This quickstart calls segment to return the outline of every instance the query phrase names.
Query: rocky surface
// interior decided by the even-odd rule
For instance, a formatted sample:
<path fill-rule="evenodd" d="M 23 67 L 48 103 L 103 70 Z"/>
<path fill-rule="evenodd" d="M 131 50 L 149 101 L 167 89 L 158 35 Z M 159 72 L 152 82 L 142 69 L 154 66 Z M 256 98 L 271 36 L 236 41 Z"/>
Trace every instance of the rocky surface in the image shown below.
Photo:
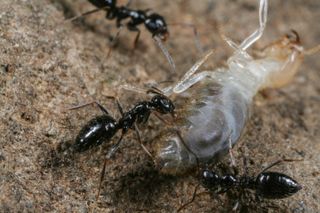
<path fill-rule="evenodd" d="M 63 20 L 94 8 L 86 1 L 56 0 L 1 0 L 0 5 L 0 202 L 0 212 L 171 212 L 190 199 L 198 180 L 192 176 L 172 177 L 159 174 L 148 157 L 138 145 L 134 134 L 127 134 L 125 143 L 112 161 L 108 162 L 105 180 L 98 201 L 96 197 L 105 150 L 109 148 L 110 143 L 82 154 L 73 154 L 68 151 L 79 130 L 89 119 L 100 113 L 94 106 L 72 111 L 66 110 L 71 106 L 95 100 L 105 105 L 116 118 L 120 116 L 114 104 L 106 96 L 117 96 L 126 109 L 146 96 L 118 89 L 125 82 L 141 87 L 157 82 L 178 79 L 201 55 L 195 45 L 191 28 L 170 25 L 170 39 L 166 44 L 177 65 L 177 73 L 171 73 L 167 62 L 153 42 L 149 33 L 141 26 L 142 34 L 137 49 L 132 49 L 135 33 L 123 30 L 108 59 L 109 41 L 117 32 L 114 21 L 105 20 L 103 12 L 93 14 L 74 23 L 67 22 Z M 245 133 L 233 150 L 240 173 L 244 173 L 243 158 L 249 159 L 249 173 L 256 174 L 269 164 L 283 157 L 304 160 L 298 162 L 282 164 L 272 169 L 290 175 L 303 185 L 303 189 L 292 197 L 278 201 L 256 201 L 253 196 L 240 196 L 236 190 L 224 195 L 202 195 L 186 208 L 185 212 L 229 212 L 239 199 L 238 212 L 319 212 L 320 166 L 320 106 L 320 63 L 318 54 L 306 58 L 293 82 L 284 88 L 268 91 L 268 96 L 257 95 L 253 107 L 253 112 Z M 211 0 L 195 1 L 188 0 L 171 1 L 167 0 L 159 1 L 136 0 L 131 5 L 135 8 L 151 8 L 166 17 L 168 23 L 193 23 L 197 26 L 200 40 L 205 50 L 216 48 L 216 54 L 206 66 L 221 66 L 232 51 L 222 40 L 217 32 L 217 25 L 223 25 L 225 34 L 239 42 L 257 27 L 257 0 L 236 0 L 218 1 Z M 260 48 L 293 29 L 299 32 L 306 48 L 320 44 L 320 30 L 317 26 L 320 16 L 320 2 L 316 0 L 293 0 L 289 1 L 270 1 L 269 21 L 265 34 L 254 48 Z M 147 147 L 151 147 L 153 138 L 161 127 L 157 119 L 151 118 L 147 126 L 141 127 L 143 138 Z M 230 163 L 227 157 L 223 164 Z"/>

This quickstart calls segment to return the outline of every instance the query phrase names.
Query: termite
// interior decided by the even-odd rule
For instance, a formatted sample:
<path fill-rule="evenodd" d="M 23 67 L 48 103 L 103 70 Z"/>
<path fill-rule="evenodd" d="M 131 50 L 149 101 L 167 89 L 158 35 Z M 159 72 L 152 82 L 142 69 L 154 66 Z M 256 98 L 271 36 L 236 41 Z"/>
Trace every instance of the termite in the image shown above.
<path fill-rule="evenodd" d="M 230 149 L 239 139 L 250 115 L 250 108 L 254 96 L 260 91 L 266 88 L 278 88 L 283 86 L 290 82 L 296 73 L 303 60 L 304 56 L 312 54 L 320 50 L 320 45 L 308 50 L 304 50 L 297 32 L 293 31 L 292 35 L 288 35 L 275 42 L 272 43 L 259 52 L 259 57 L 255 58 L 247 53 L 248 48 L 252 46 L 263 34 L 267 20 L 267 16 L 268 0 L 260 0 L 259 13 L 259 27 L 239 45 L 224 36 L 224 40 L 234 49 L 234 53 L 227 61 L 227 66 L 218 68 L 214 70 L 203 71 L 199 73 L 195 73 L 214 51 L 211 51 L 193 65 L 189 71 L 175 84 L 166 88 L 162 89 L 165 95 L 177 94 L 180 98 L 185 98 L 184 107 L 180 109 L 177 106 L 178 121 L 174 127 L 179 130 L 184 138 L 185 144 L 180 140 L 175 131 L 166 131 L 157 138 L 156 155 L 157 165 L 162 172 L 175 175 L 184 173 L 196 166 L 196 160 L 194 154 L 198 156 L 200 163 L 206 163 L 216 161 Z"/>

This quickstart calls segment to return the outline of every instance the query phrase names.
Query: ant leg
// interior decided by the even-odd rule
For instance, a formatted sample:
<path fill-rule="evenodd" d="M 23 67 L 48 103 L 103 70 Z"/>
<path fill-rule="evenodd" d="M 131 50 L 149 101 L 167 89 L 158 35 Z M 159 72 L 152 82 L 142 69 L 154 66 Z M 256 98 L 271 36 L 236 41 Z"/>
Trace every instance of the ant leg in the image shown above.
<path fill-rule="evenodd" d="M 137 27 L 136 30 L 137 28 L 136 32 L 137 30 L 137 34 L 134 41 L 134 49 L 138 48 L 137 47 L 138 41 L 140 37 L 141 32 L 140 31 Z"/>
<path fill-rule="evenodd" d="M 171 71 L 174 72 L 176 71 L 176 66 L 174 61 L 166 47 L 164 46 L 161 40 L 162 39 L 157 36 L 153 36 L 153 38 L 158 47 L 160 48 L 162 52 L 165 56 L 171 68 Z"/>
<path fill-rule="evenodd" d="M 109 49 L 107 55 L 107 57 L 108 59 L 111 54 L 112 48 L 114 46 L 118 39 L 121 31 L 123 28 L 124 27 L 120 24 L 119 23 L 118 32 L 117 30 L 116 34 L 114 38 L 113 37 L 110 43 Z"/>
<path fill-rule="evenodd" d="M 259 13 L 259 28 L 249 36 L 240 44 L 239 48 L 244 51 L 248 48 L 259 39 L 262 35 L 266 25 L 267 20 L 268 4 L 268 0 L 260 0 Z"/>
<path fill-rule="evenodd" d="M 122 117 L 124 114 L 123 107 L 121 105 L 119 100 L 117 100 L 119 99 L 113 96 L 105 96 L 109 99 L 113 99 L 116 103 L 119 111 Z"/>
<path fill-rule="evenodd" d="M 156 166 L 156 163 L 153 156 L 152 155 L 148 149 L 144 146 L 142 142 L 140 133 L 138 128 L 136 124 L 134 124 L 134 129 L 136 133 L 139 143 L 142 148 L 152 160 Z"/>
<path fill-rule="evenodd" d="M 119 140 L 118 141 L 115 145 L 113 145 L 109 152 L 107 154 L 105 158 L 103 167 L 100 178 L 98 191 L 96 199 L 98 199 L 98 198 L 100 194 L 100 192 L 103 180 L 104 180 L 106 164 L 108 160 L 112 157 L 115 152 L 116 152 L 120 145 L 124 134 L 122 133 Z"/>
<path fill-rule="evenodd" d="M 291 162 L 298 161 L 302 161 L 302 159 L 280 159 L 268 166 L 259 173 L 262 173 L 271 168 L 283 162 Z"/>
<path fill-rule="evenodd" d="M 106 114 L 109 114 L 107 110 L 100 104 L 96 101 L 92 101 L 92 102 L 87 103 L 73 107 L 69 108 L 69 110 L 75 110 L 80 108 L 90 106 L 88 105 L 93 105 L 93 104 L 97 105 L 102 112 Z"/>
<path fill-rule="evenodd" d="M 162 122 L 167 125 L 170 125 L 170 122 L 169 122 L 163 118 L 156 112 L 152 113 Z"/>
<path fill-rule="evenodd" d="M 109 151 L 106 156 L 107 159 L 110 159 L 118 149 L 120 147 L 124 134 L 125 133 L 122 133 L 117 143 L 113 145 Z"/>
<path fill-rule="evenodd" d="M 108 159 L 106 158 L 105 158 L 102 171 L 101 172 L 99 184 L 98 191 L 96 198 L 97 199 L 99 198 L 101 189 L 102 183 L 104 179 L 105 173 L 106 164 Z"/>
<path fill-rule="evenodd" d="M 137 28 L 137 24 L 139 24 L 132 21 L 131 20 L 128 24 L 127 22 L 127 27 L 130 31 L 134 31 L 138 33 L 137 34 L 135 38 L 133 46 L 133 50 L 135 50 L 137 46 L 139 38 L 140 38 L 140 35 L 141 33 L 139 28 Z"/>
<path fill-rule="evenodd" d="M 180 208 L 176 211 L 179 212 L 185 208 L 187 206 L 192 203 L 195 199 L 197 195 L 201 194 L 203 193 L 196 194 L 198 193 L 196 193 L 198 189 L 200 186 L 200 184 L 198 184 L 195 188 L 193 195 L 191 200 L 190 200 L 186 203 L 179 207 Z"/>

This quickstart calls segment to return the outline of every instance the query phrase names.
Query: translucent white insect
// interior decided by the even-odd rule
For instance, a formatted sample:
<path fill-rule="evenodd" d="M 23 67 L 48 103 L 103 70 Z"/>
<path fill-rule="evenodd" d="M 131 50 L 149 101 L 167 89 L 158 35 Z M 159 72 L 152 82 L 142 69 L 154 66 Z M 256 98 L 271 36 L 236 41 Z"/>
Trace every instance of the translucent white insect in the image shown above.
<path fill-rule="evenodd" d="M 249 117 L 250 108 L 253 98 L 258 91 L 265 88 L 276 88 L 282 86 L 291 81 L 303 59 L 304 55 L 313 53 L 319 50 L 319 46 L 308 51 L 304 51 L 297 33 L 293 32 L 294 36 L 287 36 L 271 44 L 261 51 L 258 58 L 254 58 L 245 51 L 262 36 L 267 20 L 267 0 L 260 0 L 259 15 L 259 28 L 241 43 L 239 46 L 229 39 L 225 38 L 226 42 L 235 50 L 233 54 L 227 61 L 227 67 L 218 68 L 212 71 L 205 71 L 195 74 L 198 69 L 212 53 L 211 51 L 191 68 L 178 83 L 173 86 L 163 89 L 163 91 L 166 95 L 179 94 L 179 98 L 186 98 L 183 110 L 176 112 L 180 117 L 175 125 L 181 133 L 182 138 L 177 135 L 175 131 L 171 132 L 165 132 L 155 140 L 156 146 L 156 159 L 161 172 L 175 174 L 183 173 L 196 166 L 196 160 L 195 155 L 204 163 L 216 160 L 229 149 L 229 147 L 235 144 L 239 138 Z"/>

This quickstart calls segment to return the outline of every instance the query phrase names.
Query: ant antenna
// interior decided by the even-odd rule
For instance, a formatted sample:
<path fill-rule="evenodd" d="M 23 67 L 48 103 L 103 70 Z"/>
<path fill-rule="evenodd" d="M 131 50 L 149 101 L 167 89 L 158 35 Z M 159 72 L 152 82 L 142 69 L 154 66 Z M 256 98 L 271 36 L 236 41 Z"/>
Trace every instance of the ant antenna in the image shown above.
<path fill-rule="evenodd" d="M 105 7 L 97 8 L 86 12 L 79 15 L 65 20 L 65 22 L 72 22 L 82 17 L 95 13 L 99 11 L 104 10 L 109 8 L 111 8 L 107 6 Z"/>
<path fill-rule="evenodd" d="M 161 40 L 162 39 L 157 36 L 154 36 L 153 38 L 155 42 L 161 50 L 163 54 L 164 54 L 166 58 L 169 63 L 172 72 L 176 72 L 176 66 L 173 59 L 170 54 L 166 47 L 163 44 Z"/>
<path fill-rule="evenodd" d="M 302 161 L 304 160 L 302 159 L 281 159 L 279 160 L 278 160 L 275 162 L 271 164 L 261 171 L 260 173 L 262 173 L 271 168 L 281 163 L 286 162 Z"/>
<path fill-rule="evenodd" d="M 146 94 L 147 92 L 147 94 L 152 93 L 160 95 L 164 95 L 162 91 L 156 87 L 155 86 L 151 86 L 151 88 L 147 90 Z"/>

